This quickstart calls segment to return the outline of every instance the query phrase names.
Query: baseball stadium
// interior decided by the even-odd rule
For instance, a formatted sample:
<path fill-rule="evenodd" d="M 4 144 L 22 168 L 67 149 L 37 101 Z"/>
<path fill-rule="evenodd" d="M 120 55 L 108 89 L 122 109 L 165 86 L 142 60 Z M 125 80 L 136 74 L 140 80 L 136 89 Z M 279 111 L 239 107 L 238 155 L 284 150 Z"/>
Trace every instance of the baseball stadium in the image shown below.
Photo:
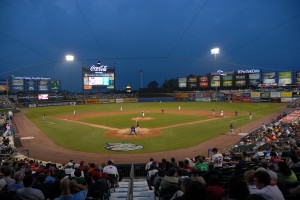
<path fill-rule="evenodd" d="M 82 67 L 82 93 L 78 94 L 65 93 L 61 91 L 61 80 L 53 80 L 41 77 L 12 77 L 6 80 L 1 80 L 1 132 L 3 136 L 1 154 L 3 162 L 17 157 L 24 163 L 49 163 L 62 168 L 81 163 L 98 165 L 111 161 L 123 172 L 122 177 L 131 177 L 131 165 L 137 177 L 145 177 L 149 168 L 144 168 L 151 158 L 151 163 L 161 163 L 172 159 L 185 163 L 192 162 L 194 166 L 201 160 L 208 161 L 216 149 L 223 154 L 224 163 L 223 168 L 232 170 L 222 180 L 236 173 L 235 168 L 243 157 L 244 153 L 253 159 L 239 171 L 240 175 L 251 168 L 259 166 L 259 158 L 255 157 L 256 153 L 263 150 L 268 151 L 274 146 L 284 154 L 286 144 L 299 150 L 299 83 L 300 72 L 263 72 L 258 69 L 242 70 L 226 72 L 213 72 L 203 76 L 178 77 L 178 87 L 172 90 L 142 88 L 134 93 L 129 89 L 122 92 L 115 91 L 115 71 L 102 66 L 93 66 L 89 68 Z M 147 182 L 150 193 L 152 186 Z M 296 173 L 299 181 L 300 174 Z M 158 197 L 162 196 L 154 193 Z"/>

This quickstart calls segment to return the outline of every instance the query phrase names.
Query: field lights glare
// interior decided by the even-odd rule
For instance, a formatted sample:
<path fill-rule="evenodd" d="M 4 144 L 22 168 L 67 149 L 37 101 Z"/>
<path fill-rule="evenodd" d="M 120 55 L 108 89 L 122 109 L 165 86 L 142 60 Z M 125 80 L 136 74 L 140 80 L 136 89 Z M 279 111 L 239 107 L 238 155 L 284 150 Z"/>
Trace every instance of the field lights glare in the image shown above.
<path fill-rule="evenodd" d="M 69 61 L 73 61 L 74 60 L 74 56 L 72 55 L 66 55 L 66 60 Z"/>

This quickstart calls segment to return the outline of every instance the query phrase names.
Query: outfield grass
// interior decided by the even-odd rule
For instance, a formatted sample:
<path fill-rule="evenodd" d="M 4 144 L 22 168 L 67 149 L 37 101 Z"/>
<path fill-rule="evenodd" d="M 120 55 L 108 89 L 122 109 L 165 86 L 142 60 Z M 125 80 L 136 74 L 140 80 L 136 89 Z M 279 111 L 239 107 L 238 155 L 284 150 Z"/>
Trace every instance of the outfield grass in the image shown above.
<path fill-rule="evenodd" d="M 114 152 L 109 151 L 104 148 L 107 142 L 130 142 L 144 147 L 143 149 L 127 152 L 127 154 L 134 153 L 138 153 L 155 152 L 178 149 L 193 146 L 225 133 L 229 131 L 229 124 L 234 123 L 235 129 L 249 122 L 248 115 L 251 110 L 253 116 L 253 120 L 257 120 L 270 113 L 278 111 L 279 107 L 284 106 L 284 104 L 250 103 L 202 103 L 191 102 L 187 103 L 179 102 L 174 103 L 148 103 L 114 104 L 87 105 L 67 106 L 32 108 L 25 109 L 27 117 L 43 132 L 58 145 L 66 148 L 79 151 L 109 154 Z M 145 117 L 150 117 L 154 120 L 142 121 L 141 128 L 154 128 L 176 124 L 201 120 L 207 118 L 206 116 L 181 115 L 175 114 L 168 114 L 168 110 L 177 110 L 180 104 L 181 110 L 198 111 L 210 111 L 215 108 L 217 114 L 224 109 L 224 113 L 238 111 L 239 117 L 220 118 L 216 120 L 163 129 L 160 136 L 152 138 L 133 140 L 107 138 L 103 136 L 106 130 L 55 118 L 58 116 L 73 115 L 74 107 L 77 114 L 84 113 L 104 113 L 104 116 L 100 117 L 82 119 L 82 121 L 121 129 L 130 127 L 133 122 L 130 118 L 141 117 L 140 113 L 143 109 L 146 113 Z M 136 111 L 136 114 L 128 114 L 111 116 L 105 113 L 115 112 L 120 111 L 121 105 L 124 111 Z M 158 113 L 161 109 L 165 110 L 165 114 Z M 46 119 L 44 122 L 42 117 L 45 112 Z"/>

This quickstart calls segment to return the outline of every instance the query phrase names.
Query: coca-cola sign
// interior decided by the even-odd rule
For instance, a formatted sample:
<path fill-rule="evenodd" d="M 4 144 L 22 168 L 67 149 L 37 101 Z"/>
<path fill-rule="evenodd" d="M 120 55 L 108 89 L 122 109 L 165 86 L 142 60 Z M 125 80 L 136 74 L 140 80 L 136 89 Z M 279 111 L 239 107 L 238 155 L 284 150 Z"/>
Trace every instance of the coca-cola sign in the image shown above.
<path fill-rule="evenodd" d="M 93 65 L 90 67 L 90 71 L 107 71 L 107 66 L 102 65 L 98 66 Z"/>

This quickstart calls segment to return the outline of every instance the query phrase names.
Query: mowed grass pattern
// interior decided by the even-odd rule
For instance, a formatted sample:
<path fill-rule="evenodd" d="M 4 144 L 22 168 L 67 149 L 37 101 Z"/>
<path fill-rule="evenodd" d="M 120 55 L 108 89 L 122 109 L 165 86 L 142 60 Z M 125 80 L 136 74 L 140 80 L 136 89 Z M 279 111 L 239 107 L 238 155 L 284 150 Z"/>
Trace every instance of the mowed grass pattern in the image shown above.
<path fill-rule="evenodd" d="M 79 151 L 109 154 L 115 153 L 105 149 L 105 144 L 109 142 L 128 142 L 143 146 L 143 149 L 127 152 L 125 154 L 137 153 L 156 152 L 184 148 L 196 145 L 229 131 L 229 124 L 234 123 L 235 129 L 249 122 L 248 115 L 251 110 L 253 116 L 253 120 L 257 120 L 266 115 L 278 111 L 279 107 L 285 106 L 285 104 L 247 103 L 201 103 L 191 102 L 187 103 L 179 102 L 174 103 L 143 103 L 121 104 L 80 105 L 74 106 L 62 106 L 24 109 L 28 118 L 33 121 L 37 127 L 59 146 L 70 149 Z M 240 117 L 219 118 L 215 120 L 202 122 L 180 126 L 162 129 L 162 133 L 160 136 L 146 139 L 113 139 L 102 136 L 107 130 L 93 127 L 66 120 L 56 119 L 57 116 L 73 115 L 73 110 L 76 109 L 76 114 L 85 113 L 104 113 L 104 116 L 100 117 L 82 119 L 82 121 L 103 125 L 116 128 L 127 128 L 134 123 L 130 118 L 141 117 L 141 111 L 144 110 L 146 114 L 145 117 L 152 117 L 154 120 L 142 121 L 140 127 L 151 128 L 155 128 L 159 127 L 185 123 L 194 121 L 205 120 L 207 116 L 184 115 L 178 114 L 168 114 L 168 110 L 176 111 L 180 104 L 181 110 L 188 111 L 210 111 L 215 108 L 217 116 L 222 109 L 224 113 L 238 111 Z M 123 114 L 111 116 L 107 113 L 114 112 L 120 112 L 121 105 L 124 111 L 133 111 L 137 114 Z M 161 109 L 165 110 L 165 114 L 158 113 Z M 46 120 L 42 120 L 42 117 L 45 112 Z M 123 154 L 123 152 L 118 152 L 118 154 Z"/>

